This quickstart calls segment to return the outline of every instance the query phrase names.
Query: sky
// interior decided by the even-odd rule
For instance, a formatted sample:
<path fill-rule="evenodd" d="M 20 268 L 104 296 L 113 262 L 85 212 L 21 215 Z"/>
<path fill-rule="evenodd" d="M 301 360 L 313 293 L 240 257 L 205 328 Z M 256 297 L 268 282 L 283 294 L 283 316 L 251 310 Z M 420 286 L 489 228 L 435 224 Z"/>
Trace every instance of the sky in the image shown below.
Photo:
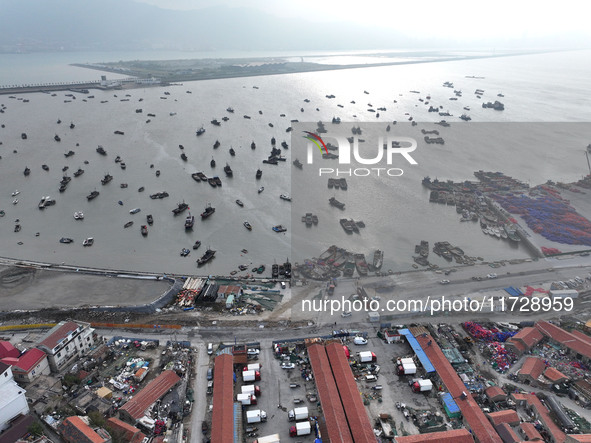
<path fill-rule="evenodd" d="M 470 39 L 502 37 L 509 38 L 533 38 L 559 36 L 578 34 L 591 38 L 591 33 L 586 14 L 588 3 L 580 0 L 551 1 L 513 0 L 480 1 L 454 0 L 425 0 L 421 1 L 369 0 L 362 2 L 355 0 L 283 0 L 279 1 L 261 0 L 134 0 L 157 6 L 164 9 L 176 9 L 187 10 L 220 5 L 247 7 L 252 7 L 280 17 L 320 22 L 343 22 L 343 32 L 347 32 L 346 24 L 351 23 L 393 29 L 417 38 L 439 36 L 443 38 Z"/>

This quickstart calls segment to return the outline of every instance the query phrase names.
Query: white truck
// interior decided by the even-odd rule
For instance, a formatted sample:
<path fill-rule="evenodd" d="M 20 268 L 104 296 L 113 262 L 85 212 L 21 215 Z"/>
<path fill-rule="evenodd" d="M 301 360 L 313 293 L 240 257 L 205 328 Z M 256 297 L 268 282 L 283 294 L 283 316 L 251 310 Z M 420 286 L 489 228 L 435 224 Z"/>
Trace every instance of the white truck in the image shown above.
<path fill-rule="evenodd" d="M 376 354 L 370 351 L 364 351 L 358 353 L 360 362 L 364 363 L 371 362 L 376 362 L 377 360 Z"/>
<path fill-rule="evenodd" d="M 246 394 L 252 394 L 258 397 L 259 396 L 261 395 L 261 391 L 259 386 L 252 384 L 248 385 L 243 385 L 241 388 L 241 393 Z"/>
<path fill-rule="evenodd" d="M 249 371 L 253 370 L 256 371 L 260 371 L 262 366 L 261 367 L 260 363 L 252 363 L 245 366 L 243 367 L 243 371 Z"/>
<path fill-rule="evenodd" d="M 417 370 L 416 366 L 412 358 L 403 358 L 397 360 L 397 375 L 401 376 L 402 375 L 411 375 L 416 374 Z"/>
<path fill-rule="evenodd" d="M 279 434 L 272 434 L 274 435 L 270 435 L 262 437 L 261 437 L 254 441 L 253 443 L 280 443 L 280 438 Z"/>
<path fill-rule="evenodd" d="M 579 294 L 580 293 L 576 290 L 572 289 L 569 289 L 565 290 L 550 290 L 549 293 L 550 297 L 555 298 L 571 298 L 573 299 L 578 298 Z"/>
<path fill-rule="evenodd" d="M 258 371 L 253 370 L 243 371 L 243 381 L 248 382 L 260 381 L 261 377 L 260 376 L 260 372 Z"/>
<path fill-rule="evenodd" d="M 309 412 L 307 407 L 301 407 L 299 408 L 295 408 L 291 410 L 288 411 L 288 420 L 290 421 L 294 421 L 307 420 L 309 416 Z"/>
<path fill-rule="evenodd" d="M 267 415 L 265 411 L 258 409 L 256 410 L 251 410 L 246 412 L 246 420 L 248 424 L 264 422 L 266 422 L 267 418 Z"/>
<path fill-rule="evenodd" d="M 309 435 L 311 432 L 311 425 L 309 421 L 305 421 L 303 422 L 299 422 L 294 425 L 296 426 L 291 426 L 289 430 L 290 436 L 291 437 Z"/>
<path fill-rule="evenodd" d="M 243 404 L 241 405 L 255 405 L 257 404 L 257 400 L 255 395 L 251 394 L 237 394 L 237 401 L 241 403 Z"/>
<path fill-rule="evenodd" d="M 432 390 L 433 386 L 431 380 L 425 379 L 418 379 L 411 385 L 413 392 L 417 393 L 420 392 L 427 392 Z"/>

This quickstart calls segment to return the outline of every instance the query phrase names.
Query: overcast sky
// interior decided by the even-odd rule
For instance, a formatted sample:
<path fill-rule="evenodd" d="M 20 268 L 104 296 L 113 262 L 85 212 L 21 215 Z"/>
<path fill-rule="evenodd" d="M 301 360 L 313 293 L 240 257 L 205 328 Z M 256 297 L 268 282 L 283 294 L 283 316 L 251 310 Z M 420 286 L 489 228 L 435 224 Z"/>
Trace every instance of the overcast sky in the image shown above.
<path fill-rule="evenodd" d="M 263 0 L 134 0 L 167 9 L 194 9 L 223 4 L 229 6 L 253 7 L 281 17 L 322 22 L 328 21 L 349 22 L 371 26 L 388 27 L 416 37 L 430 37 L 435 36 L 457 38 L 523 37 L 534 38 L 558 35 L 579 34 L 591 37 L 587 11 L 589 3 L 579 0 L 550 1 L 546 0 L 497 0 L 493 1 L 447 0 L 400 1 L 388 0 L 373 1 L 343 0 L 283 0 L 279 1 Z M 345 26 L 343 32 L 347 32 Z"/>

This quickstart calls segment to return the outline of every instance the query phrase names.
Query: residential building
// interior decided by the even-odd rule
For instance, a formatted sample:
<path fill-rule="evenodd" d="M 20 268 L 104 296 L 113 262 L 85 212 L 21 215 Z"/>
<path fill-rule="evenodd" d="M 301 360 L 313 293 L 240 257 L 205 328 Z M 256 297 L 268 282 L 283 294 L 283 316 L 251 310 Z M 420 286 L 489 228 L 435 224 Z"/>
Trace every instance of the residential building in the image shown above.
<path fill-rule="evenodd" d="M 122 421 L 118 418 L 112 417 L 107 420 L 106 427 L 110 429 L 113 433 L 118 435 L 121 439 L 127 443 L 141 443 L 146 436 L 137 428 L 127 423 Z"/>
<path fill-rule="evenodd" d="M 521 381 L 525 381 L 531 383 L 537 383 L 539 378 L 545 369 L 545 364 L 543 360 L 539 358 L 535 357 L 527 357 L 524 362 L 520 370 L 518 377 Z"/>
<path fill-rule="evenodd" d="M 41 375 L 46 375 L 50 374 L 50 369 L 47 356 L 43 351 L 37 348 L 31 348 L 21 355 L 17 357 L 6 357 L 0 360 L 2 362 L 11 366 L 14 377 L 17 382 L 24 383 L 29 383 L 33 381 Z"/>
<path fill-rule="evenodd" d="M 536 345 L 543 339 L 543 335 L 537 328 L 533 327 L 525 327 L 512 337 L 505 342 L 505 346 L 509 349 L 511 349 L 515 354 L 520 355 L 528 351 Z"/>
<path fill-rule="evenodd" d="M 577 360 L 580 360 L 587 364 L 591 363 L 591 337 L 578 331 L 568 332 L 561 328 L 551 323 L 544 321 L 538 321 L 535 326 L 544 336 L 548 337 L 549 341 L 560 345 L 562 349 L 568 350 L 571 357 Z"/>
<path fill-rule="evenodd" d="M 87 417 L 73 416 L 63 419 L 63 421 L 58 427 L 58 431 L 66 443 L 110 443 L 112 442 L 111 436 L 103 429 L 99 428 L 94 429 L 89 425 Z"/>
<path fill-rule="evenodd" d="M 26 391 L 15 382 L 11 368 L 7 364 L 0 362 L 0 432 L 8 428 L 12 420 L 21 414 L 24 415 L 28 414 L 29 408 L 25 395 Z"/>
<path fill-rule="evenodd" d="M 88 353 L 95 345 L 95 340 L 94 329 L 91 328 L 89 323 L 69 321 L 62 321 L 45 334 L 37 346 L 47 354 L 50 367 L 53 372 L 58 372 L 71 361 L 74 357 L 81 357 Z"/>

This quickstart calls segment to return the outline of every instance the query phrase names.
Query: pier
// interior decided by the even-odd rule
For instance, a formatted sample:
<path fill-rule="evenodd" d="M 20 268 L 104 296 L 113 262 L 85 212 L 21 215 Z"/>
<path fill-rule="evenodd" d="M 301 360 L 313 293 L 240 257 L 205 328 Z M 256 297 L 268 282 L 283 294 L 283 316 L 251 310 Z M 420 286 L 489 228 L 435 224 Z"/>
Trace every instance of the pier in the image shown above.
<path fill-rule="evenodd" d="M 69 91 L 79 93 L 88 94 L 90 89 L 99 90 L 116 90 L 123 89 L 142 88 L 148 86 L 164 86 L 169 85 L 159 79 L 153 78 L 145 78 L 129 77 L 120 79 L 108 80 L 103 75 L 101 80 L 71 82 L 43 83 L 16 85 L 0 85 L 0 95 L 4 95 L 28 93 L 48 93 L 60 91 Z"/>

